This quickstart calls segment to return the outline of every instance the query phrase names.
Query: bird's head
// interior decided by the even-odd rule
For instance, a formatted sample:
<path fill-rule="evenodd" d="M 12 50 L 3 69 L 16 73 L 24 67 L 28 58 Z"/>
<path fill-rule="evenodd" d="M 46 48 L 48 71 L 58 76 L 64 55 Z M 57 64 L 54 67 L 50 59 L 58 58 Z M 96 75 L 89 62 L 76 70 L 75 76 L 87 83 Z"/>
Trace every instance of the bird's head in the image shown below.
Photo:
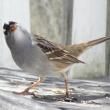
<path fill-rule="evenodd" d="M 7 35 L 8 32 L 12 32 L 16 31 L 17 27 L 17 23 L 13 21 L 9 21 L 9 23 L 7 25 L 6 22 L 3 26 L 5 36 L 6 35 Z"/>

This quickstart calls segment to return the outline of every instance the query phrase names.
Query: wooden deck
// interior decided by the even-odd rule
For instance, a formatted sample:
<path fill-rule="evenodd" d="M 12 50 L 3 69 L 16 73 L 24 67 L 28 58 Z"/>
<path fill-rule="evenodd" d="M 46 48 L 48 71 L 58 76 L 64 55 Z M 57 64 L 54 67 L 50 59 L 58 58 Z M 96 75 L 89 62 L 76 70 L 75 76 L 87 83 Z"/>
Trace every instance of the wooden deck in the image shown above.
<path fill-rule="evenodd" d="M 20 96 L 13 93 L 11 92 L 14 91 L 20 91 L 24 89 L 30 83 L 35 80 L 36 76 L 27 74 L 21 71 L 13 70 L 5 68 L 0 68 L 0 110 L 89 110 L 110 110 L 110 85 L 109 80 L 105 81 L 105 79 L 103 80 L 86 80 L 74 79 L 74 80 L 69 82 L 70 92 L 70 98 L 65 100 L 64 99 L 64 87 L 63 80 L 60 80 L 56 78 L 47 78 L 45 82 L 41 84 L 38 88 L 31 91 L 31 92 L 34 91 L 33 94 L 34 95 L 26 96 Z"/>

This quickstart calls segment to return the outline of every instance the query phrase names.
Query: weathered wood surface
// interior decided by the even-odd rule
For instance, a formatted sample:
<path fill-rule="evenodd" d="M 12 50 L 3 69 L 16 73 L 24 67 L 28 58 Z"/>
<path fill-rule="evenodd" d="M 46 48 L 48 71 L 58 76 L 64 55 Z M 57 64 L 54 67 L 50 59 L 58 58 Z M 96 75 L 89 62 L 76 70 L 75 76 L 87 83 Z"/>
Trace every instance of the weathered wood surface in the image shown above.
<path fill-rule="evenodd" d="M 35 80 L 36 80 L 36 76 L 27 74 L 21 71 L 13 70 L 5 68 L 0 68 L 0 110 L 89 110 L 110 110 L 110 85 L 109 80 L 107 81 L 101 81 L 81 80 L 74 80 L 69 82 L 71 96 L 69 100 L 64 101 L 63 98 L 64 97 L 63 80 L 60 80 L 56 78 L 47 78 L 45 82 L 39 86 L 36 90 L 31 90 L 34 91 L 34 95 L 28 96 L 20 96 L 13 93 L 11 92 L 14 91 L 20 91 L 24 89 L 28 84 Z M 67 102 L 70 101 L 72 102 Z"/>

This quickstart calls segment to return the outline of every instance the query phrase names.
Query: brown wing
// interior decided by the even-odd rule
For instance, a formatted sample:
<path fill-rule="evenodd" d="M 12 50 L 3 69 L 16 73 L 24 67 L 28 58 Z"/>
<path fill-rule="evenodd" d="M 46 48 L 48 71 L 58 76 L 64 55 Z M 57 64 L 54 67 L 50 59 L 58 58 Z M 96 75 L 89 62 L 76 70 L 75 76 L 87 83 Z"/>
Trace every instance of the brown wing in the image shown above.
<path fill-rule="evenodd" d="M 47 56 L 51 61 L 55 61 L 68 64 L 77 63 L 84 63 L 84 62 L 79 60 L 74 56 L 71 54 L 66 50 L 62 49 L 62 47 L 58 45 L 54 44 L 54 43 L 49 41 L 44 38 L 37 35 L 35 35 L 35 39 L 37 43 L 37 44 Z"/>

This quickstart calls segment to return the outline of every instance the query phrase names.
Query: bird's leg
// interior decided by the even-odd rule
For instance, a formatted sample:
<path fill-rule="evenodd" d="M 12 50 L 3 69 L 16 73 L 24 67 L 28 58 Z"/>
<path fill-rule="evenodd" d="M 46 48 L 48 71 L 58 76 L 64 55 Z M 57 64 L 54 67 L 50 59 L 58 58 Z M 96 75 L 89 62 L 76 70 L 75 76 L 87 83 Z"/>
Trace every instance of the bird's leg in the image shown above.
<path fill-rule="evenodd" d="M 65 92 L 66 90 L 65 97 L 68 98 L 69 97 L 68 84 L 68 78 L 66 74 L 63 74 L 64 78 L 65 86 Z"/>
<path fill-rule="evenodd" d="M 13 92 L 20 95 L 31 95 L 31 92 L 30 94 L 29 90 L 38 86 L 43 80 L 39 77 L 39 79 L 32 84 L 23 91 L 21 92 Z"/>

